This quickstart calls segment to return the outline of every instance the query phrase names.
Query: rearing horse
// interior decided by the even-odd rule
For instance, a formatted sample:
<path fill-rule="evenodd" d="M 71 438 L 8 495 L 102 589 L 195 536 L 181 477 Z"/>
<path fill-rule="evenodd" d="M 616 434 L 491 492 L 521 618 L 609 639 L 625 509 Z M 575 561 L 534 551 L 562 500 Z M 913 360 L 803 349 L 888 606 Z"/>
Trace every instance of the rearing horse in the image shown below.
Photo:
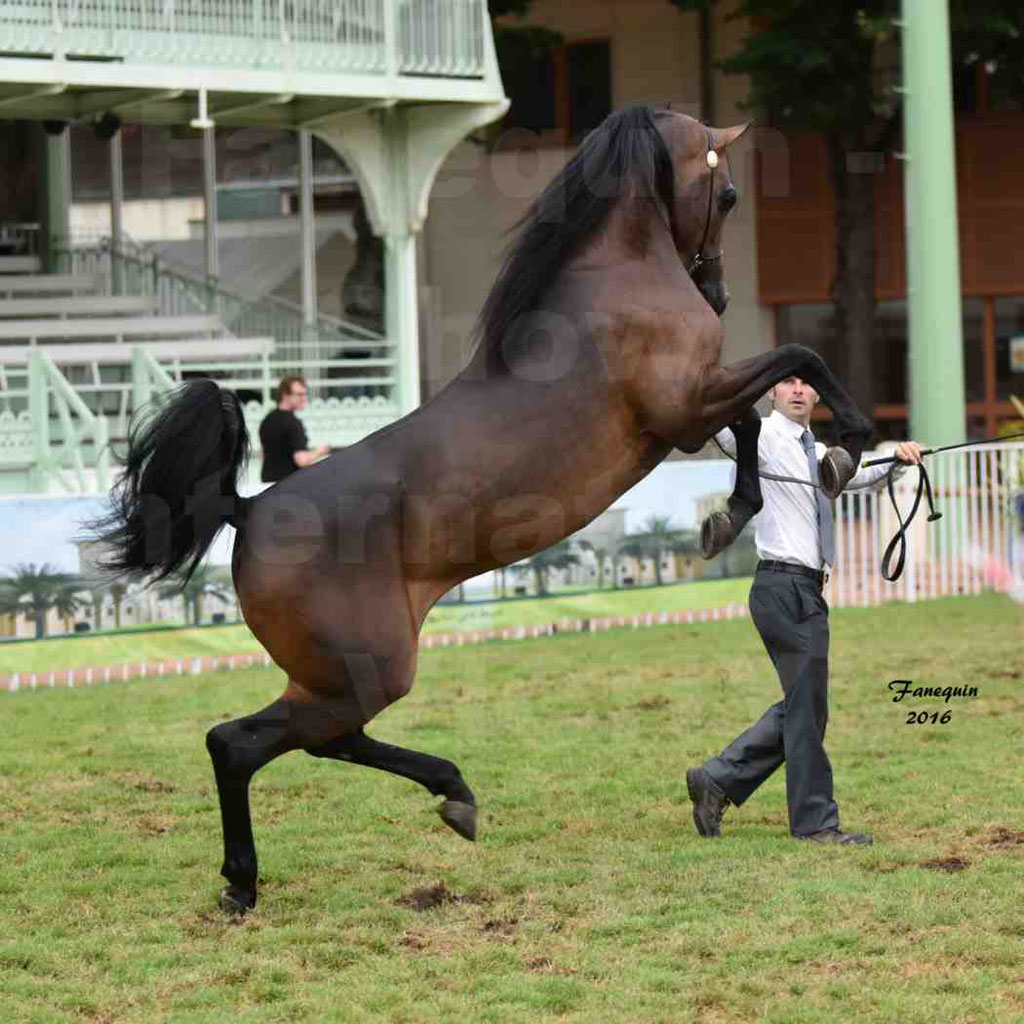
<path fill-rule="evenodd" d="M 250 778 L 271 760 L 293 750 L 395 772 L 442 796 L 442 820 L 468 840 L 476 835 L 476 799 L 454 763 L 376 741 L 363 731 L 370 720 L 409 691 L 415 679 L 419 628 L 434 602 L 462 580 L 534 554 L 583 527 L 677 448 L 696 453 L 719 428 L 732 424 L 739 440 L 737 483 L 728 511 L 711 528 L 710 547 L 726 543 L 760 507 L 755 402 L 772 384 L 794 373 L 811 383 L 835 413 L 842 447 L 830 450 L 823 473 L 836 494 L 850 478 L 872 428 L 813 351 L 791 344 L 723 368 L 719 317 L 727 302 L 719 244 L 724 217 L 737 201 L 725 150 L 745 128 L 713 129 L 681 114 L 641 107 L 614 113 L 592 133 L 528 211 L 480 316 L 477 346 L 466 368 L 436 397 L 401 420 L 250 499 L 239 498 L 235 483 L 249 444 L 237 398 L 211 381 L 187 382 L 158 411 L 134 425 L 111 515 L 96 529 L 114 549 L 109 569 L 138 577 L 192 572 L 225 522 L 237 528 L 231 568 L 245 621 L 289 679 L 282 695 L 261 712 L 215 726 L 206 736 L 219 793 L 225 843 L 223 907 L 239 914 L 256 905 L 257 865 L 248 796 Z"/>

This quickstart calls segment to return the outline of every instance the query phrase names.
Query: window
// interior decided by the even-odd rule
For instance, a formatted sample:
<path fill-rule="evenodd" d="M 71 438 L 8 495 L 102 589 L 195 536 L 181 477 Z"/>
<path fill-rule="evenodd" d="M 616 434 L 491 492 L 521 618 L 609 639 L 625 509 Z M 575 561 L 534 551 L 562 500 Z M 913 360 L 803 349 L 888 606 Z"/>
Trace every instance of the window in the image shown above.
<path fill-rule="evenodd" d="M 1010 353 L 1012 338 L 1024 336 L 1024 297 L 998 298 L 994 301 L 995 321 L 995 350 L 996 390 L 998 399 L 1006 402 L 1011 394 L 1024 399 L 1024 372 L 1012 372 Z"/>
<path fill-rule="evenodd" d="M 965 296 L 962 301 L 965 401 L 968 408 L 968 436 L 978 438 L 994 434 L 1000 419 L 1014 416 L 1008 400 L 1010 394 L 1024 395 L 1024 373 L 1013 373 L 1010 360 L 1010 344 L 1012 337 L 1024 335 L 1024 297 L 989 299 Z M 908 381 L 907 376 L 908 326 L 905 300 L 877 302 L 872 359 L 876 430 L 876 440 L 901 440 L 907 436 Z M 838 347 L 834 309 L 831 304 L 776 305 L 778 343 L 800 343 L 818 352 L 842 377 L 842 368 L 835 356 Z M 993 303 L 994 336 L 986 333 L 986 303 Z M 994 368 L 994 380 L 987 379 L 986 363 Z M 822 424 L 822 437 L 828 437 L 828 428 Z"/>
<path fill-rule="evenodd" d="M 570 44 L 565 49 L 567 112 L 567 124 L 559 126 L 567 128 L 569 141 L 577 142 L 588 131 L 598 126 L 610 114 L 612 105 L 610 43 L 606 40 Z"/>
<path fill-rule="evenodd" d="M 502 31 L 496 35 L 496 47 L 505 90 L 511 102 L 510 108 L 503 123 L 503 128 L 521 128 L 536 132 L 550 131 L 556 126 L 554 50 L 549 37 L 542 30 Z"/>
<path fill-rule="evenodd" d="M 609 40 L 590 40 L 552 45 L 550 38 L 531 32 L 502 33 L 498 44 L 500 65 L 506 92 L 512 102 L 503 124 L 504 129 L 521 128 L 540 133 L 548 133 L 559 142 L 576 142 L 605 119 L 612 110 L 611 51 Z"/>

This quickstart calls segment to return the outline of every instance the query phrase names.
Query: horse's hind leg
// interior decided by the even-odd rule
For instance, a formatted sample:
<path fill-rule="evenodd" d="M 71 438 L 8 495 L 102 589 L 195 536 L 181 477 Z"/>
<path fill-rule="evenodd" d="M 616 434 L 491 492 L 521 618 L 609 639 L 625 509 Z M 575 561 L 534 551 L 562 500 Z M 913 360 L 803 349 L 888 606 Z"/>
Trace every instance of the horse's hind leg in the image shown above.
<path fill-rule="evenodd" d="M 232 913 L 243 914 L 256 904 L 257 860 L 251 822 L 249 800 L 249 784 L 253 774 L 279 755 L 300 747 L 301 743 L 293 734 L 289 702 L 279 699 L 260 712 L 216 726 L 207 733 L 206 744 L 213 763 L 221 808 L 225 853 L 222 873 L 229 884 L 221 893 L 221 907 Z"/>
<path fill-rule="evenodd" d="M 469 840 L 476 839 L 476 808 L 473 793 L 463 779 L 457 766 L 451 762 L 441 758 L 373 740 L 360 729 L 319 746 L 306 749 L 313 757 L 327 757 L 375 768 L 407 778 L 427 788 L 434 795 L 446 798 L 439 810 L 442 820 L 461 836 Z"/>
<path fill-rule="evenodd" d="M 747 524 L 763 508 L 763 502 L 758 471 L 758 442 L 761 425 L 761 419 L 755 407 L 751 406 L 740 420 L 729 425 L 736 439 L 736 455 L 737 471 L 733 492 L 728 500 L 728 512 L 713 511 L 703 523 L 701 532 L 702 554 L 705 559 L 711 559 L 731 544 Z"/>

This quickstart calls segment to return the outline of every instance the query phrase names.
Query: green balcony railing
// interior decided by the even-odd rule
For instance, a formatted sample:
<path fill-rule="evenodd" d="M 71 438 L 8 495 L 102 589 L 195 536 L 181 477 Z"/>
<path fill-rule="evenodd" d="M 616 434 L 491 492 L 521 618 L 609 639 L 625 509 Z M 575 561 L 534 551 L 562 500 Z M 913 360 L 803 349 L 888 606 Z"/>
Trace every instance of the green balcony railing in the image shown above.
<path fill-rule="evenodd" d="M 217 314 L 225 328 L 237 337 L 270 337 L 275 340 L 277 359 L 298 363 L 310 359 L 366 358 L 391 354 L 392 344 L 377 333 L 344 319 L 321 313 L 315 325 L 306 324 L 299 306 L 269 294 L 255 299 L 236 294 L 213 280 L 203 281 L 177 268 L 125 238 L 119 250 L 113 250 L 109 239 L 103 238 L 87 246 L 58 246 L 59 267 L 63 272 L 101 275 L 109 281 L 115 294 L 152 295 L 157 299 L 160 312 L 167 315 Z"/>
<path fill-rule="evenodd" d="M 113 60 L 128 64 L 199 65 L 209 67 L 383 75 L 392 73 L 454 77 L 480 77 L 484 74 L 487 15 L 485 0 L 17 0 L 0 5 L 0 53 Z"/>

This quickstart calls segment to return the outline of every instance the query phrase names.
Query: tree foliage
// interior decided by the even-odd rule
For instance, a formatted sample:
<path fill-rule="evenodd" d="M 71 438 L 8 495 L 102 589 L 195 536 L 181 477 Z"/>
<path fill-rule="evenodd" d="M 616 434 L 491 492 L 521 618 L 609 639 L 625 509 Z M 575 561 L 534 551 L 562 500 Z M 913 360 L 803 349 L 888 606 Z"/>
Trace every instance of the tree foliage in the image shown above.
<path fill-rule="evenodd" d="M 75 575 L 61 572 L 45 563 L 39 566 L 31 563 L 16 565 L 12 576 L 0 580 L 0 614 L 24 614 L 34 622 L 36 637 L 41 638 L 46 635 L 46 616 L 51 609 L 57 609 L 59 614 L 74 614 L 80 605 L 75 592 L 84 586 Z"/>
<path fill-rule="evenodd" d="M 548 584 L 549 572 L 551 568 L 563 569 L 579 563 L 579 557 L 573 548 L 572 542 L 568 540 L 563 540 L 537 553 L 523 563 L 533 572 L 534 576 L 537 594 L 542 595 L 548 593 Z"/>
<path fill-rule="evenodd" d="M 746 19 L 747 30 L 738 50 L 715 65 L 727 72 L 749 76 L 748 106 L 775 128 L 821 133 L 825 138 L 835 199 L 836 232 L 835 275 L 831 290 L 835 314 L 833 345 L 820 346 L 861 407 L 870 412 L 875 400 L 873 363 L 876 255 L 875 220 L 875 173 L 879 161 L 859 159 L 862 153 L 887 154 L 899 144 L 901 109 L 898 90 L 901 80 L 900 0 L 739 0 L 728 17 Z M 1018 0 L 951 0 L 950 16 L 954 62 L 962 68 L 983 60 L 990 69 L 993 89 L 1001 95 L 1024 101 L 1024 10 Z M 668 0 L 681 11 L 711 10 L 715 0 Z M 919 16 L 929 16 L 924 4 L 919 4 Z"/>
<path fill-rule="evenodd" d="M 224 605 L 230 603 L 234 593 L 230 577 L 230 570 L 210 566 L 205 563 L 199 565 L 183 586 L 180 580 L 159 589 L 158 594 L 163 598 L 182 597 L 186 615 L 186 622 L 191 616 L 192 624 L 198 626 L 202 623 L 204 601 L 208 598 L 217 601 Z"/>

